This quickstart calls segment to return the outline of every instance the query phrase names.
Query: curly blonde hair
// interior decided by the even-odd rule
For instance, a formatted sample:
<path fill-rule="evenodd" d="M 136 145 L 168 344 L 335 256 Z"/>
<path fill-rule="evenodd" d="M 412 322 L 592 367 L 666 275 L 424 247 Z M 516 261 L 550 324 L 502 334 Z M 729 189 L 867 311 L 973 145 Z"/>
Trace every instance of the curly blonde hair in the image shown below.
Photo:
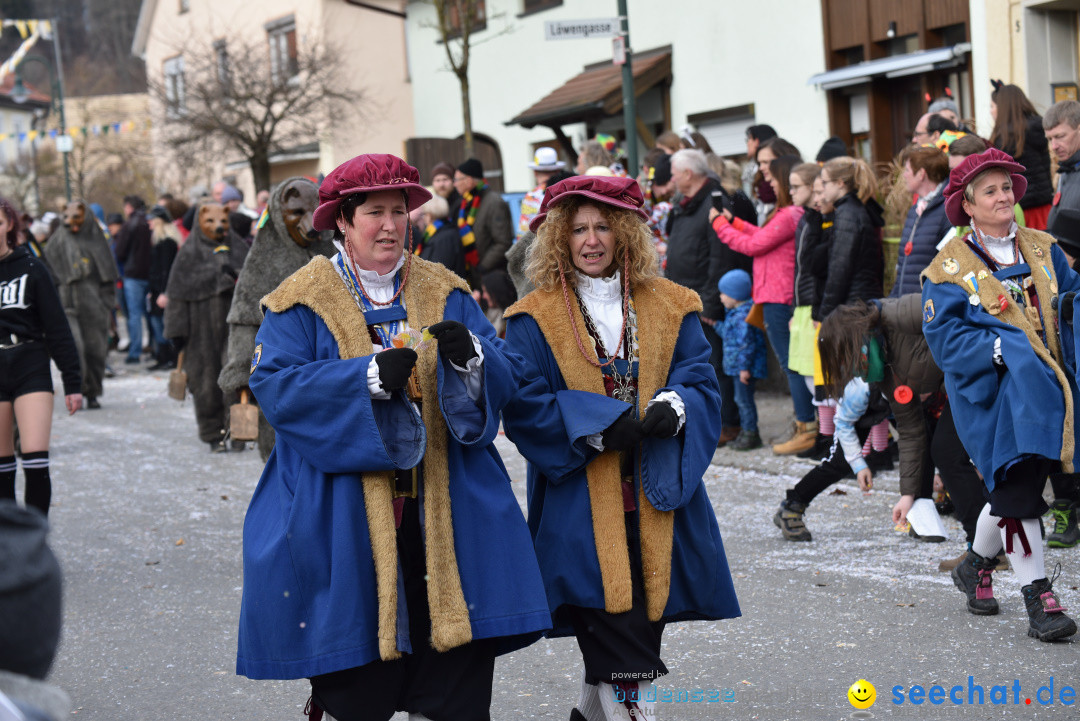
<path fill-rule="evenodd" d="M 658 264 L 652 236 L 645 223 L 633 212 L 603 204 L 576 195 L 568 198 L 551 209 L 537 231 L 536 239 L 530 250 L 525 272 L 537 288 L 550 291 L 558 287 L 560 270 L 568 278 L 574 273 L 575 267 L 570 256 L 569 244 L 574 216 L 581 207 L 587 205 L 597 208 L 615 235 L 614 257 L 616 266 L 622 271 L 624 264 L 624 252 L 629 251 L 629 268 L 627 274 L 630 285 L 656 277 L 658 273 Z"/>

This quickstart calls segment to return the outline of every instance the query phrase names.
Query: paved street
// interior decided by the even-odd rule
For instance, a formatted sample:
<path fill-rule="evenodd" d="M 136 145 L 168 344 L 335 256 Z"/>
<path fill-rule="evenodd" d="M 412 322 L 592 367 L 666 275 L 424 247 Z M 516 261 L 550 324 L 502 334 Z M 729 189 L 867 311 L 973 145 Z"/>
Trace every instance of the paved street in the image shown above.
<path fill-rule="evenodd" d="M 1060 706 L 1061 686 L 1080 686 L 1077 644 L 1044 645 L 1028 638 L 1018 585 L 1009 572 L 994 575 L 1003 614 L 987 618 L 970 616 L 947 575 L 936 572 L 937 559 L 958 554 L 963 536 L 956 521 L 945 519 L 952 541 L 938 545 L 918 543 L 894 531 L 888 515 L 896 496 L 897 473 L 882 474 L 874 494 L 865 497 L 850 480 L 816 502 L 807 517 L 814 543 L 785 543 L 770 518 L 783 493 L 810 465 L 774 456 L 767 450 L 741 454 L 720 450 L 705 481 L 719 519 L 743 613 L 739 620 L 670 626 L 665 634 L 664 657 L 672 673 L 660 681 L 661 690 L 703 690 L 717 700 L 658 703 L 659 719 L 858 719 L 846 697 L 848 686 L 863 677 L 876 686 L 879 701 L 868 711 L 875 718 L 1076 718 L 1079 712 Z M 256 451 L 212 456 L 196 436 L 192 407 L 166 398 L 166 374 L 148 374 L 140 368 L 106 382 L 103 410 L 56 417 L 52 455 L 54 486 L 51 541 L 65 571 L 65 622 L 62 646 L 51 680 L 69 692 L 77 720 L 170 719 L 298 720 L 308 693 L 305 681 L 253 682 L 234 675 L 236 632 L 241 590 L 241 526 L 261 469 Z M 574 641 L 542 641 L 497 662 L 492 718 L 565 720 L 577 696 L 580 668 Z M 893 705 L 893 686 L 958 686 L 964 705 Z M 1062 602 L 1080 611 L 1078 550 L 1047 550 L 1048 569 L 1060 561 Z M 783 397 L 762 399 L 763 436 L 779 434 L 790 406 Z M 524 464 L 507 441 L 499 441 L 518 496 L 524 496 Z M 983 708 L 968 708 L 968 676 L 985 691 Z M 1035 691 L 1054 682 L 1055 706 L 1040 707 Z M 1008 706 L 990 706 L 993 685 L 1007 688 Z"/>

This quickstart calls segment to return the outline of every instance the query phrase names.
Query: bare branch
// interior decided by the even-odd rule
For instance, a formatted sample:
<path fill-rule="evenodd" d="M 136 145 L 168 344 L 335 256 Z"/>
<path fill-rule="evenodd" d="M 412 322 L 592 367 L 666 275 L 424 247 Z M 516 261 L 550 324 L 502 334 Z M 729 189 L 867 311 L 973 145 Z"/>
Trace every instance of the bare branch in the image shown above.
<path fill-rule="evenodd" d="M 261 189 L 269 187 L 269 155 L 292 145 L 312 141 L 327 131 L 332 118 L 348 111 L 355 116 L 364 97 L 343 91 L 341 80 L 346 70 L 340 53 L 324 45 L 300 43 L 286 70 L 272 70 L 265 43 L 232 39 L 214 46 L 189 44 L 176 50 L 183 56 L 183 106 L 179 108 L 165 78 L 154 78 L 149 83 L 151 96 L 156 102 L 167 142 L 175 149 L 184 150 L 210 138 L 226 144 L 251 161 L 256 187 Z"/>

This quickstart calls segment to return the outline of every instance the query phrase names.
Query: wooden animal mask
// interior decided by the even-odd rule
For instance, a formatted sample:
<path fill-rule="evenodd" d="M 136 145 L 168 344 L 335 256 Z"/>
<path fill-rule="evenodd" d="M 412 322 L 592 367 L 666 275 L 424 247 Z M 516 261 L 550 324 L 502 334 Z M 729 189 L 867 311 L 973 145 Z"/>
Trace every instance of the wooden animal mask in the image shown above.
<path fill-rule="evenodd" d="M 71 201 L 66 206 L 64 212 L 64 225 L 69 229 L 72 234 L 78 234 L 85 221 L 86 211 L 85 205 L 80 201 Z"/>
<path fill-rule="evenodd" d="M 211 239 L 220 241 L 225 239 L 229 229 L 227 209 L 223 205 L 213 204 L 205 204 L 200 207 L 198 220 L 200 229 L 205 236 Z"/>
<path fill-rule="evenodd" d="M 318 204 L 318 194 L 317 187 L 311 182 L 296 180 L 288 183 L 280 191 L 279 197 L 283 220 L 290 237 L 299 247 L 306 247 L 320 235 L 313 229 L 313 213 Z"/>

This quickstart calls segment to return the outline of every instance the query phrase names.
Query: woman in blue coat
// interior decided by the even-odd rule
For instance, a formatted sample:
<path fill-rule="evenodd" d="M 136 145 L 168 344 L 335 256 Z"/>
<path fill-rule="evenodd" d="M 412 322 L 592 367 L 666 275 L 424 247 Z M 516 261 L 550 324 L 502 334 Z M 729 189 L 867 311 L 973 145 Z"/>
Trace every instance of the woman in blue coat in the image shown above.
<path fill-rule="evenodd" d="M 267 311 L 252 360 L 250 386 L 276 435 L 276 442 L 249 507 L 244 526 L 244 579 L 237 671 L 251 678 L 311 678 L 311 718 L 320 719 L 324 710 L 337 721 L 386 719 L 402 709 L 413 719 L 488 720 L 495 655 L 526 645 L 551 625 L 542 583 L 525 522 L 494 444 L 501 410 L 517 388 L 520 360 L 507 351 L 460 279 L 442 266 L 419 259 L 405 248 L 409 211 L 429 198 L 415 169 L 391 155 L 362 155 L 342 165 L 323 180 L 313 226 L 338 233 L 339 255 L 315 258 L 261 301 Z M 436 339 L 417 349 L 403 342 L 402 332 L 424 328 Z"/>
<path fill-rule="evenodd" d="M 993 594 L 991 575 L 1003 544 L 1019 581 L 1029 618 L 1028 635 L 1048 642 L 1076 634 L 1076 623 L 1066 615 L 1045 572 L 1040 517 L 1048 508 L 1041 496 L 1048 477 L 1072 473 L 1076 440 L 1076 348 L 1070 323 L 1058 317 L 1059 294 L 1080 290 L 1080 275 L 1073 271 L 1050 235 L 1016 226 L 1012 209 L 1027 189 L 1022 166 L 1000 150 L 991 149 L 968 157 L 951 171 L 945 208 L 954 226 L 971 226 L 968 236 L 951 238 L 923 273 L 923 331 L 937 365 L 944 371 L 946 387 L 960 438 L 983 478 L 990 499 L 977 520 L 975 536 L 966 558 L 951 572 L 956 586 L 966 594 L 968 611 L 978 615 L 994 615 L 1000 610 Z"/>
<path fill-rule="evenodd" d="M 508 309 L 507 342 L 524 362 L 522 388 L 503 411 L 506 430 L 528 461 L 528 519 L 547 592 L 555 636 L 576 635 L 585 661 L 582 695 L 572 719 L 654 718 L 652 680 L 668 671 L 659 655 L 664 624 L 674 621 L 734 618 L 740 614 L 715 516 L 702 482 L 721 431 L 719 390 L 700 323 L 701 301 L 692 291 L 658 277 L 640 189 L 633 179 L 581 176 L 550 186 L 530 229 L 537 233 L 527 271 L 538 289 Z"/>

